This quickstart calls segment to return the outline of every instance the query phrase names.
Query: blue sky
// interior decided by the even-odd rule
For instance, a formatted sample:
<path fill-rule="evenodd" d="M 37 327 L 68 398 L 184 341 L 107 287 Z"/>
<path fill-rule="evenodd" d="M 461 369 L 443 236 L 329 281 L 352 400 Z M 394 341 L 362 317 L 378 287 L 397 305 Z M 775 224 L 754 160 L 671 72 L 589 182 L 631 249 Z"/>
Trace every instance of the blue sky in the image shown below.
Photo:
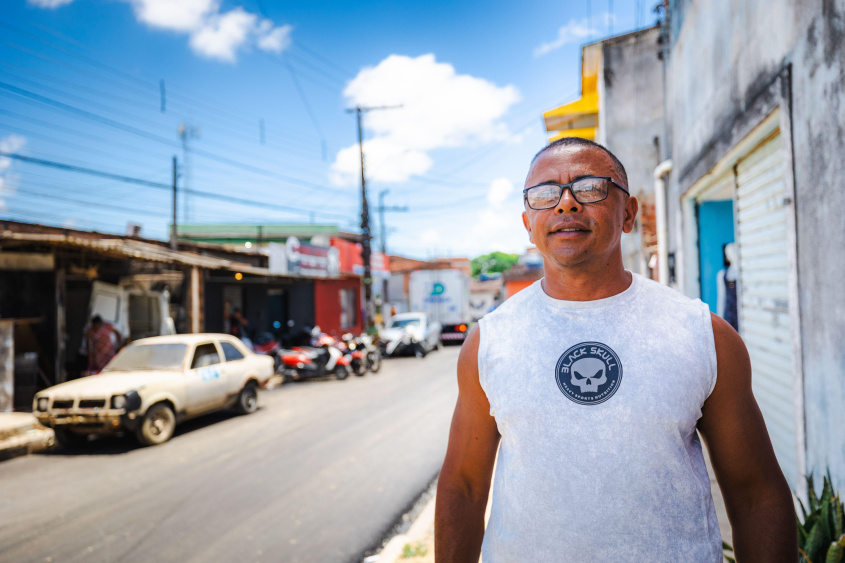
<path fill-rule="evenodd" d="M 170 215 L 171 158 L 176 155 L 180 164 L 180 187 L 193 191 L 179 200 L 180 222 L 321 222 L 355 231 L 360 218 L 355 118 L 343 110 L 352 105 L 402 104 L 402 108 L 366 114 L 364 124 L 370 204 L 376 206 L 380 190 L 389 190 L 385 204 L 410 208 L 408 213 L 388 213 L 388 251 L 416 256 L 473 255 L 493 250 L 522 251 L 528 244 L 520 222 L 520 190 L 529 159 L 545 142 L 541 112 L 578 97 L 580 44 L 652 24 L 651 5 L 643 0 L 515 3 L 511 2 L 277 2 L 270 0 L 7 0 L 0 16 L 0 151 L 151 181 L 157 188 L 0 157 L 0 217 L 111 232 L 125 232 L 127 222 L 142 224 L 145 237 L 165 238 Z M 178 132 L 181 123 L 188 127 L 188 150 L 185 154 Z M 165 85 L 165 112 L 161 111 L 160 83 Z"/>

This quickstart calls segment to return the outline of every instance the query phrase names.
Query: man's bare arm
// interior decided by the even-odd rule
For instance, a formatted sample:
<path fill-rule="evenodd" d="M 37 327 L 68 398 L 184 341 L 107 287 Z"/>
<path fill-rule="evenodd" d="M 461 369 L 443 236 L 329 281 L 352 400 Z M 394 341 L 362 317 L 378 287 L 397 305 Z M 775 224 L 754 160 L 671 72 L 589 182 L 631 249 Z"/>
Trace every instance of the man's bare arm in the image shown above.
<path fill-rule="evenodd" d="M 743 341 L 728 323 L 712 314 L 718 366 L 717 382 L 711 395 L 705 403 L 698 426 L 709 452 L 713 468 L 724 497 L 733 532 L 733 546 L 738 563 L 764 562 L 771 563 L 796 561 L 798 556 L 796 523 L 791 493 L 775 456 L 762 415 L 752 393 L 750 360 Z"/>
<path fill-rule="evenodd" d="M 493 417 L 489 414 L 490 406 L 485 393 L 480 385 L 477 362 L 479 341 L 479 327 L 476 326 L 469 334 L 462 348 L 458 363 L 458 376 L 459 394 L 452 421 L 447 451 L 438 482 L 435 521 L 435 558 L 438 563 L 478 562 L 484 531 L 484 515 L 487 503 L 492 472 L 500 436 Z"/>

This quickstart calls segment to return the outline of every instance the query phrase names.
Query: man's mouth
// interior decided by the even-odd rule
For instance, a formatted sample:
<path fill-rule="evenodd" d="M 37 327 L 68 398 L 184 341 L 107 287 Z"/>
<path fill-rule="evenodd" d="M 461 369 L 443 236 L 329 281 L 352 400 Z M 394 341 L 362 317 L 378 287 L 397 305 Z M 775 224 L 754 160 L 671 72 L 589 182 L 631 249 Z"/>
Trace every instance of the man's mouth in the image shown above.
<path fill-rule="evenodd" d="M 563 227 L 557 228 L 552 230 L 550 234 L 557 237 L 566 238 L 572 238 L 583 235 L 590 230 L 580 226 L 572 226 L 570 227 Z"/>

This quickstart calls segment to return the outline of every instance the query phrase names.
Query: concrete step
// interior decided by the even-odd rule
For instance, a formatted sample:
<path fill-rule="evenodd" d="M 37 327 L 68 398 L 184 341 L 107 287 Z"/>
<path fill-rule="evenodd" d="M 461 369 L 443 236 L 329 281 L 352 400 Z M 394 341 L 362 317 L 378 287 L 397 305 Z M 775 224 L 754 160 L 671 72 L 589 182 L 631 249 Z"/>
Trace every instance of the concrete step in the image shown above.
<path fill-rule="evenodd" d="M 37 452 L 53 446 L 55 442 L 55 438 L 53 430 L 40 425 L 30 413 L 0 413 L 0 461 L 23 455 Z"/>

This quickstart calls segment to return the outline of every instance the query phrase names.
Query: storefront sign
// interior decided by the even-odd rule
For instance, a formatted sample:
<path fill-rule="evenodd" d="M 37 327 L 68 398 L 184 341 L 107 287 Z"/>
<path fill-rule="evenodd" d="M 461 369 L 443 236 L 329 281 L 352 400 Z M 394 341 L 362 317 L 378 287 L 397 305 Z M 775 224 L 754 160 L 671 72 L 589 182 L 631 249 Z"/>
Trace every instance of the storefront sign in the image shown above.
<path fill-rule="evenodd" d="M 302 242 L 298 238 L 291 236 L 286 240 L 285 247 L 287 259 L 287 274 L 320 277 L 337 277 L 340 272 L 340 262 L 338 249 L 331 247 L 321 247 Z"/>

